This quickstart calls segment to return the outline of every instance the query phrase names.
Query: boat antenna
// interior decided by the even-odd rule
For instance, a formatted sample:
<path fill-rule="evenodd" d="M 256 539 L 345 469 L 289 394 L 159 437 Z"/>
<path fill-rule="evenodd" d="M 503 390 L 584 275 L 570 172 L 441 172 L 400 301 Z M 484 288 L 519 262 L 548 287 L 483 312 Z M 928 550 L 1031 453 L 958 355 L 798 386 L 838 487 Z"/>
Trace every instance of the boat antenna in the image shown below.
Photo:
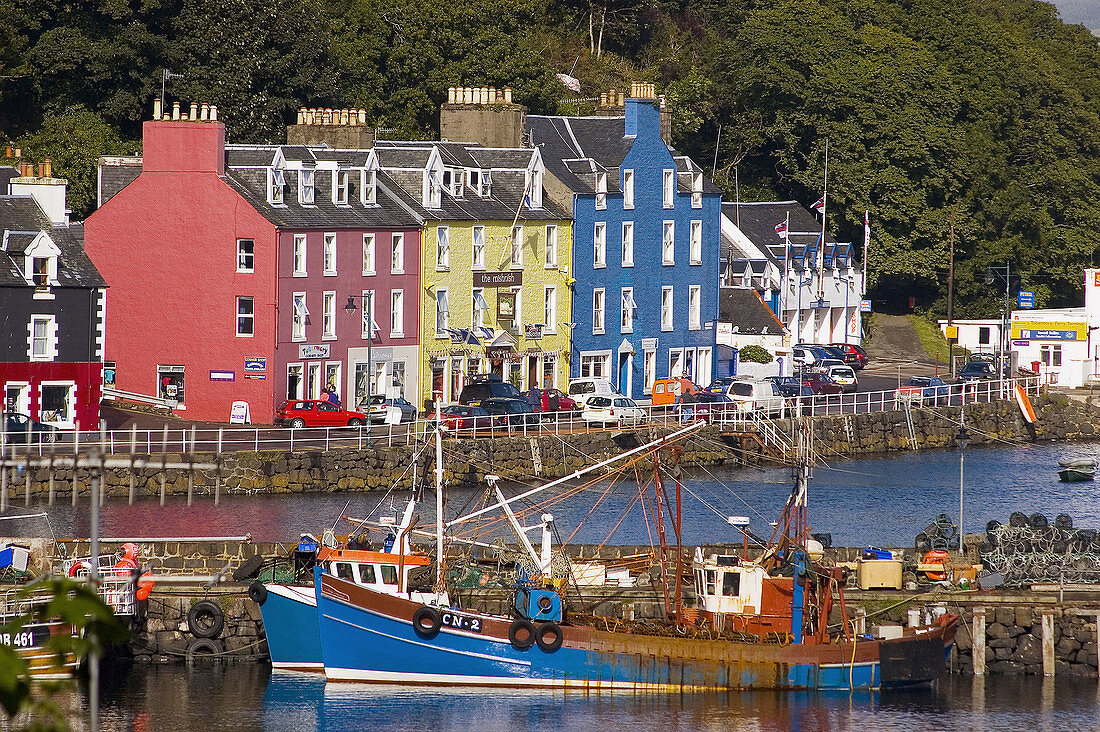
<path fill-rule="evenodd" d="M 442 477 L 443 477 L 442 448 L 441 409 L 442 391 L 433 394 L 433 398 L 435 410 L 435 423 L 437 427 L 435 431 L 435 478 L 436 500 L 436 549 L 437 567 L 436 592 L 440 594 L 444 589 L 444 523 Z"/>

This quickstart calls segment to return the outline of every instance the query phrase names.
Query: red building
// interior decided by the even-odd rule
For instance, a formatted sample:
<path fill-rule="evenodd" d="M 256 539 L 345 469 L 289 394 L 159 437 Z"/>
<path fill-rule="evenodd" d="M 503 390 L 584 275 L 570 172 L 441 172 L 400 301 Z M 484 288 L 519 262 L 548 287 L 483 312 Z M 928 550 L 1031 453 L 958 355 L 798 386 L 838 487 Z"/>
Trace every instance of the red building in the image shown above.
<path fill-rule="evenodd" d="M 362 314 L 367 293 L 377 291 L 372 360 L 393 359 L 405 344 L 415 352 L 417 317 L 393 318 L 388 310 L 392 301 L 413 313 L 418 306 L 419 218 L 402 202 L 395 202 L 380 182 L 370 152 L 306 146 L 225 146 L 225 126 L 216 120 L 216 107 L 197 114 L 195 104 L 189 116 L 145 122 L 143 159 L 102 159 L 100 167 L 100 208 L 85 221 L 87 251 L 112 289 L 106 317 L 106 359 L 116 364 L 116 389 L 176 399 L 183 415 L 199 420 L 228 421 L 234 401 L 247 401 L 253 422 L 271 423 L 275 409 L 287 398 L 317 397 L 323 385 L 332 382 L 346 405 L 357 402 L 356 376 L 379 372 L 365 365 L 369 332 Z M 389 267 L 394 241 L 403 239 L 409 267 Z M 364 388 L 394 393 L 389 371 L 382 370 L 388 380 Z M 380 265 L 368 271 L 365 259 L 368 239 Z M 380 326 L 388 322 L 410 322 L 410 330 L 393 332 Z M 405 380 L 418 377 L 402 368 Z"/>

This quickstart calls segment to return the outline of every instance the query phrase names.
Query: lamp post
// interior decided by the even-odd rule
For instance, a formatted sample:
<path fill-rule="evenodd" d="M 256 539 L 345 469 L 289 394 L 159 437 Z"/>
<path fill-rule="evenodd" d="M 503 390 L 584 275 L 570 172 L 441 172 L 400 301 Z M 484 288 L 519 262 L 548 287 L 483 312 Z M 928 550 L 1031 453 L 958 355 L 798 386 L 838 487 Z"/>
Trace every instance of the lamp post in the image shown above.
<path fill-rule="evenodd" d="M 987 286 L 993 284 L 996 276 L 1001 277 L 1005 284 L 1005 305 L 1001 331 L 1001 336 L 999 340 L 1000 357 L 998 361 L 998 380 L 1004 379 L 1005 362 L 1010 350 L 1010 298 L 1011 272 L 1010 263 L 1007 262 L 1003 265 L 987 265 L 984 281 Z"/>
<path fill-rule="evenodd" d="M 372 346 L 375 328 L 373 317 L 373 290 L 369 290 L 363 297 L 363 303 L 364 311 L 368 325 L 367 353 L 368 357 L 368 368 L 366 388 L 367 439 L 368 445 L 371 439 L 372 421 L 370 411 L 370 403 L 372 391 L 371 382 L 374 367 L 372 357 Z M 357 310 L 353 296 L 349 295 L 344 310 L 349 314 Z"/>
<path fill-rule="evenodd" d="M 963 536 L 964 538 L 963 519 L 964 493 L 964 456 L 965 450 L 970 440 L 970 436 L 964 425 L 957 431 L 956 440 L 959 451 L 959 547 L 960 556 L 964 553 Z"/>

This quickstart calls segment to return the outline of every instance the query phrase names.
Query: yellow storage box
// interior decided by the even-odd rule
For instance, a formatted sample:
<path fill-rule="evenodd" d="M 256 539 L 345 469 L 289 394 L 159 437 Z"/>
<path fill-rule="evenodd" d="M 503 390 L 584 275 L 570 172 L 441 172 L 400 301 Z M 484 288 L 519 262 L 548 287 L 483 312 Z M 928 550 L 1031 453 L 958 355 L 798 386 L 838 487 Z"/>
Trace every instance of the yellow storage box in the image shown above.
<path fill-rule="evenodd" d="M 860 560 L 857 575 L 859 589 L 902 589 L 902 560 L 890 559 L 888 560 Z"/>

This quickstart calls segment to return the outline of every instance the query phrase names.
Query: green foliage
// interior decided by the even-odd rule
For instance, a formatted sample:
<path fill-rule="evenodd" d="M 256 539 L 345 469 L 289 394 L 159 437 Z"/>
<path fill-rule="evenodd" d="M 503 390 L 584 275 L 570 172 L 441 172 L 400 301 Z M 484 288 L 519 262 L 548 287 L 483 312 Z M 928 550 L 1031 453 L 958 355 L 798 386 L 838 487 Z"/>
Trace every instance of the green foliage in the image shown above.
<path fill-rule="evenodd" d="M 18 597 L 32 597 L 44 592 L 50 597 L 47 602 L 36 605 L 33 615 L 18 617 L 0 628 L 0 632 L 15 633 L 28 623 L 60 620 L 75 627 L 79 631 L 71 635 L 61 634 L 51 636 L 45 646 L 55 654 L 60 664 L 68 657 L 83 658 L 93 651 L 101 652 L 105 645 L 125 641 L 129 633 L 88 584 L 74 582 L 66 578 L 51 578 L 32 587 L 25 588 L 18 593 Z M 1 645 L 0 650 L 0 705 L 10 718 L 17 715 L 30 717 L 32 723 L 28 730 L 69 730 L 65 715 L 55 701 L 54 695 L 72 683 L 32 684 L 27 663 L 11 646 Z"/>
<path fill-rule="evenodd" d="M 100 156 L 140 153 L 140 143 L 122 141 L 117 131 L 94 112 L 78 106 L 60 114 L 47 116 L 36 132 L 24 136 L 19 141 L 23 149 L 24 160 L 40 161 L 50 156 L 54 177 L 69 179 L 67 203 L 75 219 L 82 219 L 94 210 L 97 202 L 97 163 Z"/>
<path fill-rule="evenodd" d="M 774 360 L 771 353 L 759 345 L 751 344 L 740 349 L 738 353 L 738 360 L 742 362 L 749 362 L 765 364 L 770 363 Z"/>
<path fill-rule="evenodd" d="M 922 348 L 928 357 L 943 363 L 949 363 L 949 343 L 936 322 L 930 319 L 916 315 L 909 315 L 908 317 L 920 341 Z M 956 353 L 960 352 L 956 348 Z"/>

